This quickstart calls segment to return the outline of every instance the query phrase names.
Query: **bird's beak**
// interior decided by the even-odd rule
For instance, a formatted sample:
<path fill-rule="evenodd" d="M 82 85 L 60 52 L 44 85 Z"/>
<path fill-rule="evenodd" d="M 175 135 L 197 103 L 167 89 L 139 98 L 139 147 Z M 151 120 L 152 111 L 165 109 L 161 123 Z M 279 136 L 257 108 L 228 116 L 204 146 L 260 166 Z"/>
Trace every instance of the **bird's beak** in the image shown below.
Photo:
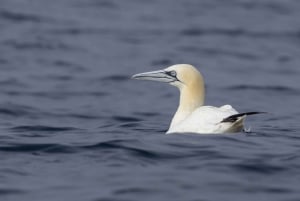
<path fill-rule="evenodd" d="M 132 76 L 133 79 L 146 80 L 156 81 L 169 83 L 172 82 L 176 81 L 176 78 L 173 77 L 167 74 L 167 72 L 163 70 L 157 70 L 159 71 L 154 71 L 142 73 L 136 74 Z"/>

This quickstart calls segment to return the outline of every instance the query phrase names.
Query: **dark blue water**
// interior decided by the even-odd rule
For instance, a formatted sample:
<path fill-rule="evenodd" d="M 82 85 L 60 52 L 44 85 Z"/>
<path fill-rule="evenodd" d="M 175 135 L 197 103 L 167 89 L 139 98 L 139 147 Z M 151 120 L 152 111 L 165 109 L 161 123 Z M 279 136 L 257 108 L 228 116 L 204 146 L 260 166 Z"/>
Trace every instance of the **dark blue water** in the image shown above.
<path fill-rule="evenodd" d="M 300 2 L 296 0 L 227 0 L 177 0 L 123 0 L 0 0 L 0 201 L 31 201 L 35 200 L 52 201 L 136 201 L 144 200 L 201 201 L 267 201 L 300 201 L 300 101 L 300 22 Z M 164 68 L 175 63 L 192 63 L 201 71 L 205 78 L 207 90 L 206 104 L 218 106 L 231 103 L 238 111 L 265 111 L 270 113 L 247 118 L 246 124 L 253 132 L 230 135 L 164 135 L 178 103 L 178 93 L 176 89 L 160 83 L 144 82 L 129 79 L 132 74 Z"/>

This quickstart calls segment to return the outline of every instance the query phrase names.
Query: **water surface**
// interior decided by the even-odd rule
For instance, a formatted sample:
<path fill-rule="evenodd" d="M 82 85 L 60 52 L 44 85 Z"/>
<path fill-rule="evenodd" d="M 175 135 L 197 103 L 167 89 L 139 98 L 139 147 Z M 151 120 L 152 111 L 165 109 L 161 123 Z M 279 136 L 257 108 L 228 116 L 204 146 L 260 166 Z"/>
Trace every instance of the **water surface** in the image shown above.
<path fill-rule="evenodd" d="M 300 170 L 299 104 L 300 46 L 299 1 L 264 0 L 260 1 L 236 0 L 173 1 L 143 0 L 110 1 L 106 0 L 2 0 L 0 6 L 0 159 L 0 200 L 43 200 L 102 201 L 133 200 L 211 201 L 215 200 L 232 201 L 270 200 L 275 201 L 299 201 Z M 206 104 L 219 106 L 230 103 L 240 112 L 265 110 L 268 114 L 248 118 L 246 124 L 253 132 L 230 135 L 164 135 L 178 103 L 178 93 L 176 89 L 160 83 L 144 82 L 129 79 L 132 74 L 163 68 L 176 63 L 192 63 L 204 74 L 207 89 Z"/>

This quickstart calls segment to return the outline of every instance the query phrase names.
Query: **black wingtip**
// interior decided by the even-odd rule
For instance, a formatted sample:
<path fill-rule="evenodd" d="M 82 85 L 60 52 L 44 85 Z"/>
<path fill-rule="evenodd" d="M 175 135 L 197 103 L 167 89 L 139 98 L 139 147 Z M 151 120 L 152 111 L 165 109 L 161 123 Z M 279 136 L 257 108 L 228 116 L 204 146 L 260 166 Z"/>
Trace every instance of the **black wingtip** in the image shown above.
<path fill-rule="evenodd" d="M 238 120 L 239 117 L 252 115 L 259 114 L 268 113 L 266 112 L 247 112 L 245 113 L 241 113 L 229 116 L 230 117 L 224 118 L 221 122 L 221 123 L 228 122 L 232 123 Z"/>

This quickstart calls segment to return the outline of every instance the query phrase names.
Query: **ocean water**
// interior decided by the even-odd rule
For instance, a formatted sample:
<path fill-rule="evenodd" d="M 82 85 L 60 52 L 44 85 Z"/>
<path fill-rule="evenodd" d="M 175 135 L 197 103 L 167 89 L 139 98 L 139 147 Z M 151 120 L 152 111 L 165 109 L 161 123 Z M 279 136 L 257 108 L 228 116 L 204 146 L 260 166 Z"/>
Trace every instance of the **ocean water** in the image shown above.
<path fill-rule="evenodd" d="M 36 200 L 51 201 L 169 201 L 254 201 L 300 201 L 300 100 L 300 22 L 300 2 L 296 0 L 226 0 L 177 0 L 123 0 L 0 0 L 0 201 L 32 201 Z M 130 79 L 132 74 L 164 68 L 175 63 L 189 63 L 195 65 L 204 75 L 207 90 L 206 104 L 218 106 L 231 103 L 239 112 L 254 111 L 265 111 L 269 114 L 247 117 L 246 127 L 251 129 L 250 133 L 215 135 L 198 135 L 192 134 L 164 135 L 178 104 L 178 90 L 165 84 L 139 81 Z"/>

